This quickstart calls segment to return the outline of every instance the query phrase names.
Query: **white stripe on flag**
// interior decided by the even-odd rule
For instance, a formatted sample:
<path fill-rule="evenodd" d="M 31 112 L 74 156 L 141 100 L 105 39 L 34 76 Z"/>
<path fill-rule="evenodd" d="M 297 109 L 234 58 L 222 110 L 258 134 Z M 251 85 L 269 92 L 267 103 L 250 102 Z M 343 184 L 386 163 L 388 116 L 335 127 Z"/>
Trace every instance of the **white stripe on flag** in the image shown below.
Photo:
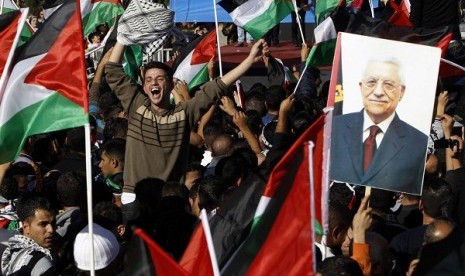
<path fill-rule="evenodd" d="M 205 65 L 205 63 L 198 64 L 194 65 L 191 65 L 192 57 L 195 49 L 189 53 L 179 65 L 177 68 L 176 72 L 174 73 L 173 77 L 187 82 L 188 83 L 196 76 Z"/>
<path fill-rule="evenodd" d="M 235 23 L 240 26 L 244 26 L 250 21 L 266 12 L 271 5 L 275 0 L 249 0 L 232 11 L 230 15 L 234 22 Z"/>
<path fill-rule="evenodd" d="M 334 26 L 334 24 L 331 18 L 332 17 L 328 17 L 320 24 L 315 28 L 314 32 L 315 40 L 315 44 L 317 44 L 321 42 L 326 41 L 337 38 L 337 32 Z"/>
<path fill-rule="evenodd" d="M 26 77 L 35 66 L 46 54 L 42 54 L 22 61 L 16 64 L 11 73 L 5 90 L 0 108 L 0 126 L 4 124 L 17 113 L 29 106 L 43 100 L 56 92 L 49 90 L 42 86 L 26 84 L 24 81 Z"/>

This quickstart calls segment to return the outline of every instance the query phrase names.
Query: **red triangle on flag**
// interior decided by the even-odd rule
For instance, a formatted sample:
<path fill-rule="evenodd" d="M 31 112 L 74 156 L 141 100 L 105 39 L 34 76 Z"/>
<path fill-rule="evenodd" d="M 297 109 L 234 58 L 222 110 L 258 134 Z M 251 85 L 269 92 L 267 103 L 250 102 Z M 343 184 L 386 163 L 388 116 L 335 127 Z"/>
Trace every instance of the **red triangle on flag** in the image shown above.
<path fill-rule="evenodd" d="M 56 91 L 73 102 L 83 107 L 87 112 L 88 108 L 87 93 L 84 92 L 87 90 L 87 79 L 85 71 L 83 36 L 82 35 L 81 20 L 78 9 L 72 15 L 46 55 L 34 67 L 26 78 L 24 82 L 30 84 L 34 84 L 42 86 L 52 91 Z"/>
<path fill-rule="evenodd" d="M 18 23 L 21 17 L 21 13 L 16 11 L 16 16 L 12 16 L 7 14 L 0 16 L 0 20 L 7 20 L 11 22 L 4 29 L 0 29 L 0 41 L 2 41 L 0 44 L 0 76 L 1 76 L 5 67 L 7 60 L 15 39 L 17 33 Z"/>
<path fill-rule="evenodd" d="M 216 31 L 211 31 L 210 33 L 203 38 L 195 48 L 192 56 L 191 63 L 192 65 L 206 63 L 210 61 L 216 54 Z"/>

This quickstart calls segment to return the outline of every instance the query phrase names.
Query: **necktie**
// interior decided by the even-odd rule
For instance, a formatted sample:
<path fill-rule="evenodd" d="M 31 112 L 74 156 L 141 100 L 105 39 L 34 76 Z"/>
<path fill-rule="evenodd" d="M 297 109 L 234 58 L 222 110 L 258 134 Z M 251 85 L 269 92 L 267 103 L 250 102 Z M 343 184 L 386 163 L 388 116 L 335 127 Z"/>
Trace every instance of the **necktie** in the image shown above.
<path fill-rule="evenodd" d="M 363 163 L 363 167 L 365 173 L 367 171 L 374 156 L 376 151 L 377 146 L 376 143 L 376 136 L 381 130 L 378 126 L 374 125 L 373 124 L 370 128 L 370 132 L 368 137 L 366 139 L 363 144 L 364 150 Z"/>

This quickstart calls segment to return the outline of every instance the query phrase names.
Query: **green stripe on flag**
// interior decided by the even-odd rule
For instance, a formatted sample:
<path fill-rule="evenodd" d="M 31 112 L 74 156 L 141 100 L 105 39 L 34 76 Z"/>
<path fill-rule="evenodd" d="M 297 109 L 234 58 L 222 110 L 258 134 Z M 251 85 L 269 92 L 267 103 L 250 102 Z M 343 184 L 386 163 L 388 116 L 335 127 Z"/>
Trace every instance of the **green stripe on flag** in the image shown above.
<path fill-rule="evenodd" d="M 134 45 L 127 47 L 124 54 L 124 59 L 125 61 L 123 65 L 123 69 L 124 71 L 132 80 L 135 84 L 137 81 L 137 74 L 139 71 L 142 64 L 142 46 L 138 45 Z"/>
<path fill-rule="evenodd" d="M 209 81 L 208 67 L 208 63 L 206 63 L 201 69 L 192 79 L 188 84 L 188 86 L 189 90 L 193 89 L 193 88 L 201 85 Z"/>
<path fill-rule="evenodd" d="M 257 40 L 264 36 L 269 30 L 278 24 L 288 15 L 294 10 L 292 2 L 284 0 L 276 0 L 272 2 L 267 10 L 253 19 L 247 22 L 243 27 L 253 38 Z"/>
<path fill-rule="evenodd" d="M 8 162 L 15 159 L 22 149 L 25 139 L 31 135 L 49 132 L 67 128 L 71 128 L 83 125 L 88 122 L 88 114 L 84 112 L 82 107 L 72 102 L 58 93 L 55 93 L 45 99 L 29 106 L 23 109 L 15 115 L 0 127 L 0 156 L 0 164 Z"/>
<path fill-rule="evenodd" d="M 332 40 L 325 41 L 318 44 L 312 47 L 308 57 L 306 61 L 306 65 L 309 66 L 313 66 L 317 67 L 320 66 L 331 65 L 334 57 L 334 55 L 336 44 L 336 39 L 330 39 Z"/>
<path fill-rule="evenodd" d="M 119 15 L 123 14 L 124 10 L 122 6 L 111 3 L 105 2 L 100 2 L 95 4 L 94 5 L 92 11 L 88 14 L 84 16 L 82 20 L 82 24 L 84 29 L 84 36 L 86 37 L 95 30 L 95 27 L 99 25 L 107 22 L 109 26 L 113 26 L 115 22 L 115 18 Z"/>

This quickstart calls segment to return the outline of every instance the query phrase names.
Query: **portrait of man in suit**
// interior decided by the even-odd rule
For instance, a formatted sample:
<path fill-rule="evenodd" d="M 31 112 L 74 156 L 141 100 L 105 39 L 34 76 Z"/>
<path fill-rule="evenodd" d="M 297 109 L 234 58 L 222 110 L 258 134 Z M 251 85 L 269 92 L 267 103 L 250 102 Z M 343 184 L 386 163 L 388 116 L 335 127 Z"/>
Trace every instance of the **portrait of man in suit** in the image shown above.
<path fill-rule="evenodd" d="M 358 84 L 362 98 L 363 108 L 359 111 L 333 117 L 330 164 L 330 179 L 337 181 L 376 187 L 382 189 L 405 192 L 413 194 L 420 194 L 424 171 L 427 143 L 427 135 L 407 123 L 400 118 L 396 111 L 406 92 L 406 85 L 402 65 L 395 57 L 384 57 L 369 59 Z"/>

